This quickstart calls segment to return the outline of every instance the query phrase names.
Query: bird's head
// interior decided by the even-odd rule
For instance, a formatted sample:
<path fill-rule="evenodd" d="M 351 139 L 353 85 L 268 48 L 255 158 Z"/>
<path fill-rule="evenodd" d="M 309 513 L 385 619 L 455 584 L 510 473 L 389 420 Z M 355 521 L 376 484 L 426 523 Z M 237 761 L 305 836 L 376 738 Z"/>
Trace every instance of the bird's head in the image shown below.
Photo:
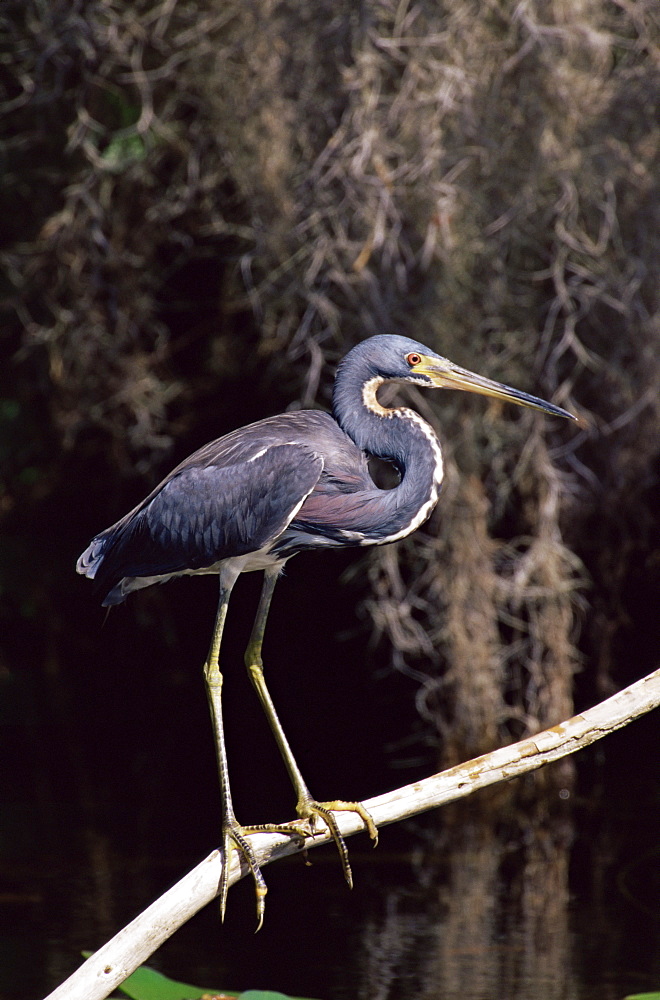
<path fill-rule="evenodd" d="M 573 414 L 549 402 L 465 369 L 432 351 L 421 343 L 400 335 L 377 335 L 361 342 L 347 356 L 344 363 L 359 362 L 362 369 L 364 381 L 368 379 L 408 383 L 428 388 L 451 388 L 485 395 L 573 420 L 577 419 Z"/>

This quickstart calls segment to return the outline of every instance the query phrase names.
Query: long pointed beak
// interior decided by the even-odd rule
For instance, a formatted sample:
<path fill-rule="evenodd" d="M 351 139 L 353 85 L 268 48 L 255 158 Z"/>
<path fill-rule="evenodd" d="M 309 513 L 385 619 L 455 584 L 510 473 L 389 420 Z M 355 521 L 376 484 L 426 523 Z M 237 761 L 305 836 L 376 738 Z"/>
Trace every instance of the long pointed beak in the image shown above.
<path fill-rule="evenodd" d="M 555 404 L 461 368 L 446 359 L 424 355 L 420 365 L 415 368 L 416 373 L 425 375 L 435 387 L 452 388 L 488 396 L 542 411 L 547 413 L 577 421 L 577 417 Z"/>

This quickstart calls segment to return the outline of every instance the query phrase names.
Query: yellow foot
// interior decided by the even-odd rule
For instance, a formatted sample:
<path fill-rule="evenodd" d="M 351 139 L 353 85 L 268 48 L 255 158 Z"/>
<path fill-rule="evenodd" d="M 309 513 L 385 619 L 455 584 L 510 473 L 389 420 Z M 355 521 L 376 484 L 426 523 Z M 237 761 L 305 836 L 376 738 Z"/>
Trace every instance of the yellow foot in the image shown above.
<path fill-rule="evenodd" d="M 319 818 L 326 825 L 338 850 L 345 878 L 349 888 L 353 888 L 353 878 L 346 845 L 332 812 L 341 811 L 353 812 L 359 815 L 375 847 L 378 842 L 378 831 L 372 817 L 362 803 L 339 800 L 320 802 L 310 799 L 299 802 L 297 810 L 300 817 L 308 820 L 313 834 L 315 832 L 316 822 Z"/>
<path fill-rule="evenodd" d="M 225 820 L 222 833 L 223 866 L 219 888 L 220 912 L 222 921 L 224 921 L 229 883 L 229 870 L 232 850 L 237 850 L 246 862 L 255 883 L 257 919 L 257 932 L 263 925 L 267 887 L 251 845 L 247 838 L 250 834 L 262 832 L 275 832 L 298 837 L 304 840 L 309 834 L 304 828 L 290 824 L 263 824 L 256 826 L 241 826 L 235 819 Z"/>

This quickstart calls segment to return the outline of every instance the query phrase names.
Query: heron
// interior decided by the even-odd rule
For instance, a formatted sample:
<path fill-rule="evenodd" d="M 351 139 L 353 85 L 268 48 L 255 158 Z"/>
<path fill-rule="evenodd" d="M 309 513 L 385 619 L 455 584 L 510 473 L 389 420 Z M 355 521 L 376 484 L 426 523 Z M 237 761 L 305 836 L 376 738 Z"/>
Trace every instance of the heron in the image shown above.
<path fill-rule="evenodd" d="M 331 413 L 310 409 L 285 412 L 236 429 L 200 448 L 173 469 L 145 499 L 109 528 L 96 535 L 77 561 L 77 572 L 93 580 L 103 595 L 102 606 L 119 605 L 134 591 L 184 575 L 215 574 L 219 577 L 219 601 L 209 650 L 203 669 L 212 721 L 221 793 L 223 870 L 219 891 L 221 917 L 225 916 L 231 851 L 241 854 L 255 882 L 258 929 L 263 921 L 267 887 L 248 838 L 253 832 L 274 831 L 304 837 L 325 826 L 336 845 L 346 881 L 352 887 L 352 875 L 346 847 L 334 814 L 345 810 L 357 814 L 375 846 L 379 831 L 363 803 L 343 800 L 319 801 L 312 796 L 299 768 L 266 685 L 262 657 L 264 632 L 276 582 L 288 560 L 302 551 L 389 544 L 409 535 L 428 519 L 438 501 L 443 480 L 443 460 L 440 442 L 433 428 L 412 408 L 384 405 L 377 396 L 384 383 L 402 383 L 424 388 L 452 388 L 485 395 L 564 418 L 577 419 L 559 406 L 464 369 L 412 339 L 392 333 L 368 337 L 352 348 L 337 367 Z M 299 823 L 243 826 L 236 819 L 232 802 L 223 723 L 220 649 L 232 587 L 241 573 L 263 571 L 262 588 L 244 661 L 293 785 Z M 388 461 L 398 472 L 398 484 L 389 490 L 377 487 L 367 465 L 370 455 Z"/>

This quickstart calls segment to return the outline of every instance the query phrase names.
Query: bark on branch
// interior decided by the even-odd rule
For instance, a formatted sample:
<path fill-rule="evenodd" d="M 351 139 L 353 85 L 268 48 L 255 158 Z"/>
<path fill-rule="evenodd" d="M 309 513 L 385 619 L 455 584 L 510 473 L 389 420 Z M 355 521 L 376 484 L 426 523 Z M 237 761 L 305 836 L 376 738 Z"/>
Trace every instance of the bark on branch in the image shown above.
<path fill-rule="evenodd" d="M 659 669 L 580 715 L 518 743 L 502 748 L 420 781 L 368 800 L 364 803 L 379 827 L 397 821 L 471 794 L 478 789 L 525 774 L 589 745 L 660 705 L 660 673 Z M 48 996 L 45 1000 L 103 1000 L 184 923 L 216 896 L 223 862 L 217 849 L 119 932 Z M 261 866 L 302 849 L 300 841 L 282 834 L 254 834 L 251 839 L 257 860 Z M 361 821 L 352 813 L 337 813 L 337 823 L 345 838 L 363 829 Z M 233 851 L 229 883 L 235 882 L 248 872 Z M 330 835 L 320 833 L 307 839 L 303 847 L 311 849 L 327 842 Z"/>

